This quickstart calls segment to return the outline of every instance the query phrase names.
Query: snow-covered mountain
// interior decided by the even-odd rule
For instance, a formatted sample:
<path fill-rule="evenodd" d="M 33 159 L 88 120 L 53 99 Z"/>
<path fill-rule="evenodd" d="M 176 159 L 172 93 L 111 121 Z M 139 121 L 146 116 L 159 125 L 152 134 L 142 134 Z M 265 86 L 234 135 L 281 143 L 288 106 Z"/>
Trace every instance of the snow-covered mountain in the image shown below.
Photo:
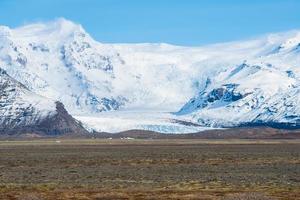
<path fill-rule="evenodd" d="M 268 125 L 276 127 L 297 128 L 300 124 L 300 89 L 299 85 L 300 55 L 300 33 L 295 32 L 283 35 L 272 35 L 268 37 L 265 50 L 258 52 L 256 56 L 249 58 L 237 65 L 233 65 L 207 78 L 206 84 L 196 95 L 177 112 L 178 115 L 189 115 L 193 120 L 202 125 L 217 127 L 230 127 L 244 125 Z"/>
<path fill-rule="evenodd" d="M 192 132 L 202 130 L 198 125 L 209 127 L 223 127 L 265 123 L 272 124 L 277 123 L 292 126 L 298 123 L 299 110 L 298 105 L 298 88 L 300 56 L 300 31 L 293 31 L 285 33 L 272 34 L 255 39 L 200 47 L 184 47 L 165 44 L 104 44 L 96 41 L 79 25 L 64 19 L 59 19 L 48 23 L 37 23 L 13 29 L 4 26 L 0 26 L 0 67 L 6 70 L 8 74 L 37 94 L 47 97 L 55 101 L 61 101 L 69 112 L 84 122 L 87 127 L 102 131 L 110 131 L 115 132 L 130 129 L 144 129 L 165 132 Z"/>
<path fill-rule="evenodd" d="M 112 69 L 113 67 L 112 62 L 121 62 L 117 54 L 109 49 L 97 44 L 86 34 L 80 26 L 62 19 L 52 23 L 46 24 L 38 24 L 30 25 L 12 30 L 6 27 L 1 27 L 0 32 L 0 65 L 13 77 L 24 84 L 32 91 L 47 97 L 64 102 L 69 110 L 74 112 L 79 111 L 83 111 L 94 112 L 119 108 L 126 99 L 118 96 L 111 97 L 111 85 L 110 81 L 113 77 Z"/>
<path fill-rule="evenodd" d="M 36 94 L 30 91 L 23 85 L 8 75 L 4 70 L 0 68 L 0 136 L 3 135 L 30 133 L 37 133 L 51 135 L 55 135 L 73 132 L 85 132 L 75 120 L 67 113 L 62 104 Z"/>
<path fill-rule="evenodd" d="M 40 122 L 46 118 L 56 115 L 55 102 L 49 99 L 47 99 L 35 94 L 30 91 L 26 89 L 26 87 L 9 76 L 4 70 L 0 69 L 0 95 L 0 110 L 1 116 L 0 120 L 1 128 L 12 128 L 22 126 L 32 125 Z"/>

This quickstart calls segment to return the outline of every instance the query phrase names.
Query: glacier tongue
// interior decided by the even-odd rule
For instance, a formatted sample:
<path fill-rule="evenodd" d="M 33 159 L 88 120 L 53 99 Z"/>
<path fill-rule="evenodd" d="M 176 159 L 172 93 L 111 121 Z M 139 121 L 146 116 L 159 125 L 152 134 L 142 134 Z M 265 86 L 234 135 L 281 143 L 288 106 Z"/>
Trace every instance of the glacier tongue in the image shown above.
<path fill-rule="evenodd" d="M 179 124 L 171 120 L 181 120 L 207 127 L 228 127 L 249 124 L 267 124 L 282 123 L 294 125 L 298 125 L 299 107 L 298 100 L 299 93 L 300 35 L 298 31 L 268 35 L 252 40 L 235 42 L 197 47 L 184 47 L 165 44 L 104 44 L 96 41 L 79 25 L 64 19 L 59 19 L 51 22 L 33 24 L 13 29 L 0 25 L 0 66 L 12 77 L 23 84 L 33 92 L 53 100 L 62 102 L 70 113 L 77 116 L 89 127 L 102 131 L 109 131 L 116 132 L 128 129 L 136 129 L 157 130 L 161 132 L 194 132 L 204 129 L 196 125 L 192 126 L 183 123 Z M 161 118 L 163 112 L 174 113 L 166 115 L 167 120 Z M 150 114 L 144 110 L 158 111 Z M 114 121 L 118 121 L 118 125 L 114 125 Z"/>
<path fill-rule="evenodd" d="M 101 113 L 94 116 L 75 116 L 76 119 L 82 122 L 89 131 L 105 132 L 116 133 L 121 132 L 127 130 L 146 130 L 158 132 L 163 133 L 191 133 L 211 129 L 210 127 L 204 127 L 191 123 L 183 117 L 175 116 L 167 112 L 148 110 L 138 111 L 117 111 Z"/>

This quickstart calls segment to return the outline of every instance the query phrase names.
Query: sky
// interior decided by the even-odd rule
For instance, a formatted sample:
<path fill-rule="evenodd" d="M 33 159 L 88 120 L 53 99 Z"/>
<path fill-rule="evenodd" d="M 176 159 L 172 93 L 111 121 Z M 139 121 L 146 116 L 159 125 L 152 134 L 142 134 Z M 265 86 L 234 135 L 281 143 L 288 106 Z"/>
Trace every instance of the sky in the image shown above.
<path fill-rule="evenodd" d="M 8 26 L 12 28 L 26 24 L 36 22 L 50 21 L 62 17 L 75 22 L 81 24 L 88 33 L 94 38 L 100 42 L 111 43 L 124 43 L 163 42 L 179 45 L 192 46 L 246 39 L 269 33 L 287 31 L 296 29 L 300 29 L 300 0 L 0 0 L 0 24 Z"/>

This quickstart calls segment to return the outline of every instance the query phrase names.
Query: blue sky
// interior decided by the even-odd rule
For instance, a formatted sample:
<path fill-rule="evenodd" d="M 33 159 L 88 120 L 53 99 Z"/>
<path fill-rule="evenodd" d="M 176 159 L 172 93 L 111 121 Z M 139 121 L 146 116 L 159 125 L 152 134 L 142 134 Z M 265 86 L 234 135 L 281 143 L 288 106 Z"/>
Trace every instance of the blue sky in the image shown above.
<path fill-rule="evenodd" d="M 33 22 L 42 21 L 48 21 L 56 18 L 63 17 L 81 24 L 96 40 L 103 42 L 131 43 L 142 42 L 164 42 L 181 45 L 198 45 L 244 39 L 272 32 L 276 32 L 285 31 L 293 29 L 300 29 L 300 0 L 0 0 L 0 24 L 14 27 Z"/>

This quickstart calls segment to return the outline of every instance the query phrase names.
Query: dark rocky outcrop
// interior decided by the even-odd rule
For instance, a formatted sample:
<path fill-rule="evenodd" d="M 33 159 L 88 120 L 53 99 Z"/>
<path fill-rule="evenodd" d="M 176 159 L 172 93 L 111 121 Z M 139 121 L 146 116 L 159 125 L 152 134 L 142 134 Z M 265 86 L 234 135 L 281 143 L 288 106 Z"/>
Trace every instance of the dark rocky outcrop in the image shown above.
<path fill-rule="evenodd" d="M 10 77 L 5 71 L 0 68 L 0 137 L 7 136 L 16 137 L 25 135 L 46 136 L 77 135 L 84 135 L 88 133 L 78 121 L 68 114 L 62 103 L 53 101 L 44 97 L 42 97 L 30 91 L 23 85 L 16 80 Z"/>
<path fill-rule="evenodd" d="M 52 116 L 44 119 L 36 124 L 32 125 L 28 125 L 11 128 L 1 128 L 0 124 L 0 135 L 4 136 L 17 137 L 21 137 L 25 135 L 31 135 L 35 137 L 43 137 L 66 136 L 66 135 L 75 137 L 80 136 L 84 136 L 89 134 L 83 127 L 80 122 L 74 119 L 65 109 L 62 103 L 56 102 L 57 115 Z"/>

